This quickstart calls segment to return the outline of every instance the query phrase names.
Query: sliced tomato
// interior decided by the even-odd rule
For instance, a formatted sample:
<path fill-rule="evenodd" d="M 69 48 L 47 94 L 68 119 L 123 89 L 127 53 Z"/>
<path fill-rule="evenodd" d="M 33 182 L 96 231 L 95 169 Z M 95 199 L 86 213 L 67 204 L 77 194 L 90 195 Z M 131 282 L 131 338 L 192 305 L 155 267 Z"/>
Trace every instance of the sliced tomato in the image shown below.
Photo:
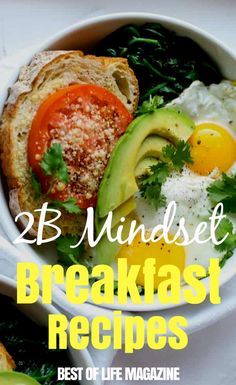
<path fill-rule="evenodd" d="M 33 120 L 28 139 L 28 160 L 33 172 L 37 175 L 42 187 L 43 192 L 48 194 L 51 198 L 64 201 L 70 197 L 76 198 L 78 204 L 82 209 L 91 206 L 95 206 L 99 184 L 101 180 L 111 153 L 118 139 L 124 132 L 132 119 L 131 115 L 121 101 L 113 94 L 101 86 L 86 85 L 72 85 L 57 91 L 49 96 L 40 106 Z M 69 182 L 64 186 L 52 176 L 46 176 L 40 165 L 45 152 L 51 147 L 53 143 L 60 143 L 63 150 L 63 158 L 67 165 L 69 174 Z"/>

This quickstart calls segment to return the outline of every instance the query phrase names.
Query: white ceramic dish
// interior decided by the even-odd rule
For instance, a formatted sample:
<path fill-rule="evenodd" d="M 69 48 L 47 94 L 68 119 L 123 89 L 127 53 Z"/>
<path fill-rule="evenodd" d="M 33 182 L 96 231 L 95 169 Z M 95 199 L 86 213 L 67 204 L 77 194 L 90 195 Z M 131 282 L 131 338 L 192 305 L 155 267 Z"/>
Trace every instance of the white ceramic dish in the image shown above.
<path fill-rule="evenodd" d="M 46 49 L 81 49 L 85 51 L 95 45 L 98 41 L 119 27 L 129 23 L 134 23 L 141 24 L 145 22 L 157 22 L 181 35 L 190 37 L 202 47 L 216 62 L 220 68 L 225 78 L 232 79 L 236 79 L 236 55 L 227 47 L 209 34 L 194 26 L 185 22 L 165 16 L 145 13 L 120 13 L 101 16 L 86 20 L 73 25 L 54 36 L 42 44 L 24 55 L 15 66 L 6 82 L 4 89 L 0 89 L 0 112 L 3 107 L 7 92 L 7 86 L 11 85 L 16 79 L 18 75 L 20 65 L 28 63 L 34 53 Z M 0 190 L 0 222 L 4 224 L 4 229 L 11 242 L 20 234 L 9 212 L 7 198 L 4 192 L 3 184 L 1 181 Z M 135 305 L 130 302 L 126 305 L 120 305 L 116 302 L 112 305 L 106 307 L 131 311 L 145 311 L 163 309 L 174 307 L 174 305 L 163 305 L 157 300 L 151 305 Z M 32 260 L 43 263 L 51 258 L 52 251 L 49 246 L 37 249 L 24 244 L 18 245 L 22 251 L 24 250 L 31 255 Z M 236 252 L 222 269 L 220 280 L 221 286 L 232 277 L 236 271 Z M 207 292 L 209 292 L 209 279 L 207 278 L 201 282 L 204 282 Z M 179 305 L 185 304 L 184 298 Z"/>
<path fill-rule="evenodd" d="M 30 305 L 20 305 L 19 308 L 23 313 L 38 324 L 38 325 L 45 326 L 47 325 L 48 314 L 55 314 L 59 312 L 51 305 L 43 305 L 40 297 L 36 304 Z M 80 351 L 76 351 L 69 347 L 69 355 L 71 362 L 71 366 L 87 368 L 88 367 L 93 367 L 94 365 L 90 355 L 86 349 Z M 16 299 L 16 284 L 14 280 L 5 277 L 0 274 L 0 293 L 9 297 L 15 301 Z M 80 385 L 99 385 L 99 381 L 80 381 Z M 1 321 L 1 315 L 0 318 Z"/>

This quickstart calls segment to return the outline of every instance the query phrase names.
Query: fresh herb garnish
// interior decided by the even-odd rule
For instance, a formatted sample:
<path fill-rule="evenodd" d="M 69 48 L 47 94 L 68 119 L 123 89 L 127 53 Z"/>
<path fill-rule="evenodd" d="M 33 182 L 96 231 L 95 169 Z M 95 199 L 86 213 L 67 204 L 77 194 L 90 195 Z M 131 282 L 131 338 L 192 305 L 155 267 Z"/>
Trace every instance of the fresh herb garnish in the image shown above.
<path fill-rule="evenodd" d="M 232 252 L 236 247 L 236 233 L 234 233 L 234 230 L 233 225 L 229 218 L 223 218 L 218 227 L 216 231 L 216 237 L 218 241 L 221 241 L 227 235 L 226 239 L 220 244 L 219 245 L 215 245 L 216 250 L 221 251 Z"/>
<path fill-rule="evenodd" d="M 172 144 L 165 146 L 162 152 L 165 158 L 171 161 L 172 165 L 175 169 L 182 170 L 183 167 L 185 163 L 193 163 L 193 160 L 191 156 L 191 147 L 189 143 L 184 141 L 185 140 L 180 140 L 175 148 Z"/>
<path fill-rule="evenodd" d="M 232 257 L 233 253 L 232 251 L 228 251 L 221 259 L 219 263 L 220 268 L 223 268 L 229 258 L 230 259 Z"/>
<path fill-rule="evenodd" d="M 169 175 L 169 167 L 167 163 L 163 162 L 158 162 L 157 164 L 150 167 L 150 175 L 146 176 L 141 182 L 143 186 L 155 184 L 160 184 L 164 183 Z"/>
<path fill-rule="evenodd" d="M 68 183 L 69 179 L 68 171 L 66 163 L 63 159 L 62 152 L 62 147 L 59 143 L 55 143 L 47 150 L 42 159 L 40 165 L 46 175 L 52 176 L 51 187 L 53 184 L 53 182 L 62 181 L 60 182 Z M 68 213 L 73 214 L 81 214 L 81 210 L 77 203 L 76 199 L 70 196 L 66 201 L 55 200 L 50 201 L 50 207 L 61 209 L 61 208 L 65 209 Z M 31 176 L 31 180 L 32 186 L 35 192 L 35 197 L 39 197 L 41 194 L 41 186 L 35 174 L 34 174 L 30 168 Z M 50 187 L 49 189 L 46 195 L 50 193 Z"/>
<path fill-rule="evenodd" d="M 163 97 L 156 95 L 153 98 L 150 94 L 149 100 L 144 101 L 140 107 L 138 109 L 136 115 L 137 113 L 137 116 L 145 114 L 154 112 L 156 109 L 160 108 L 164 105 L 164 101 Z"/>
<path fill-rule="evenodd" d="M 31 168 L 30 169 L 31 184 L 34 191 L 35 199 L 38 199 L 41 195 L 42 194 L 41 189 L 41 185 L 37 178 L 37 176 L 33 172 Z"/>
<path fill-rule="evenodd" d="M 56 243 L 56 247 L 58 258 L 59 256 L 60 263 L 66 267 L 68 267 L 72 265 L 80 263 L 80 260 L 83 255 L 84 251 L 84 245 L 82 244 L 74 248 L 69 247 L 78 243 L 78 237 L 73 235 L 67 235 L 65 236 L 61 236 L 57 238 Z"/>
<path fill-rule="evenodd" d="M 141 185 L 140 189 L 141 195 L 145 200 L 157 210 L 161 207 L 165 206 L 166 202 L 166 198 L 165 197 L 161 192 L 161 185 L 159 184 L 156 184 L 152 185 L 144 185 L 146 186 Z"/>
<path fill-rule="evenodd" d="M 163 162 L 159 162 L 159 163 L 150 167 L 151 174 L 140 178 L 139 183 L 140 192 L 142 197 L 151 205 L 157 210 L 159 208 L 165 205 L 166 201 L 165 197 L 161 192 L 162 183 L 164 183 L 169 174 L 169 168 L 167 164 Z"/>
<path fill-rule="evenodd" d="M 227 214 L 227 212 L 236 213 L 236 175 L 232 176 L 229 176 L 223 173 L 221 179 L 214 182 L 207 188 L 207 190 L 209 194 L 209 198 L 216 204 L 220 202 L 222 202 L 224 206 L 224 210 Z"/>
<path fill-rule="evenodd" d="M 226 263 L 228 259 L 232 257 L 234 249 L 236 248 L 236 233 L 234 233 L 234 230 L 233 225 L 229 218 L 228 219 L 227 217 L 222 219 L 216 230 L 216 237 L 217 241 L 222 241 L 225 237 L 225 239 L 221 244 L 217 245 L 215 245 L 215 249 L 220 252 L 226 252 L 220 260 L 219 263 L 220 268 L 224 268 L 223 267 Z"/>
<path fill-rule="evenodd" d="M 51 176 L 59 181 L 66 183 L 68 183 L 69 179 L 68 171 L 67 166 L 63 158 L 62 148 L 61 144 L 57 143 L 54 143 L 46 152 L 43 156 L 42 161 L 41 159 L 40 165 L 45 174 L 46 175 Z"/>
<path fill-rule="evenodd" d="M 77 201 L 75 198 L 71 197 L 64 201 L 54 200 L 50 202 L 50 207 L 61 209 L 61 208 L 65 209 L 68 213 L 73 214 L 81 214 L 82 211 L 81 210 L 77 203 Z"/>
<path fill-rule="evenodd" d="M 165 205 L 166 200 L 161 191 L 162 185 L 170 174 L 172 170 L 177 170 L 181 171 L 185 163 L 193 163 L 190 152 L 190 146 L 187 142 L 180 140 L 175 148 L 172 144 L 168 145 L 163 148 L 162 152 L 164 156 L 169 163 L 162 162 L 158 162 L 157 164 L 150 167 L 150 174 L 145 175 L 139 179 L 139 186 L 142 197 L 147 200 L 149 204 L 153 206 L 156 210 L 161 207 Z"/>

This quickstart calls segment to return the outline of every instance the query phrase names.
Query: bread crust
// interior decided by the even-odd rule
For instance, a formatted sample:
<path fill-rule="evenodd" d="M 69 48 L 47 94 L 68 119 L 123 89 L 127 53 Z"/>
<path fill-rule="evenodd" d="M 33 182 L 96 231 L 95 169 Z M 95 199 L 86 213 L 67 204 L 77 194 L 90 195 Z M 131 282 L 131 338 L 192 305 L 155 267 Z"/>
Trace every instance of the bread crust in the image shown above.
<path fill-rule="evenodd" d="M 18 211 L 25 211 L 27 194 L 32 194 L 32 191 L 26 193 L 26 188 L 19 175 L 18 167 L 22 166 L 16 160 L 16 136 L 13 122 L 17 117 L 24 102 L 31 93 L 35 90 L 40 90 L 41 85 L 47 81 L 47 77 L 51 75 L 53 67 L 65 63 L 70 60 L 78 60 L 79 57 L 94 67 L 94 71 L 99 70 L 106 71 L 108 73 L 114 69 L 114 74 L 121 77 L 118 81 L 122 82 L 122 75 L 125 72 L 130 80 L 132 93 L 132 103 L 127 100 L 127 107 L 133 114 L 137 108 L 139 96 L 138 82 L 131 68 L 129 67 L 127 59 L 121 58 L 116 58 L 98 57 L 91 55 L 85 55 L 80 51 L 45 51 L 35 55 L 29 65 L 22 68 L 18 80 L 11 88 L 3 113 L 0 125 L 0 146 L 2 165 L 3 171 L 7 178 L 8 185 L 10 192 L 10 207 L 18 207 Z M 63 233 L 67 232 L 78 233 L 78 226 L 72 226 L 78 217 L 63 212 L 63 216 L 69 222 L 64 227 L 64 218 L 60 225 Z M 40 208 L 43 202 L 41 199 L 33 203 L 32 211 L 36 208 Z M 12 210 L 13 215 L 17 214 L 16 210 Z M 10 191 L 14 189 L 14 194 Z M 125 96 L 122 101 L 124 102 Z"/>
<path fill-rule="evenodd" d="M 15 369 L 16 366 L 14 361 L 10 354 L 7 351 L 3 344 L 0 341 L 0 371 L 10 371 L 14 369 Z"/>

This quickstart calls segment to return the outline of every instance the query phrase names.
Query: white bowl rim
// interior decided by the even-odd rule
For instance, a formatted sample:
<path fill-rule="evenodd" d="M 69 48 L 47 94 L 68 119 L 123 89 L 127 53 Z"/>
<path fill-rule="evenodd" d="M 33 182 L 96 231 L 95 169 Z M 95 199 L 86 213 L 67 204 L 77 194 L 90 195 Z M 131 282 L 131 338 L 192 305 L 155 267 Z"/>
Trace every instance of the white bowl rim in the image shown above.
<path fill-rule="evenodd" d="M 83 19 L 63 29 L 54 35 L 50 38 L 45 40 L 42 44 L 39 45 L 39 49 L 45 49 L 56 42 L 61 38 L 75 31 L 75 30 L 84 28 L 91 25 L 104 22 L 110 20 L 114 20 L 139 19 L 148 19 L 152 20 L 155 18 L 159 20 L 156 22 L 167 22 L 175 24 L 177 26 L 192 30 L 197 34 L 202 36 L 208 40 L 224 49 L 228 54 L 236 59 L 236 53 L 233 52 L 233 50 L 210 33 L 198 27 L 193 24 L 183 20 L 165 15 L 156 13 L 142 12 L 139 11 L 135 12 L 128 11 L 130 12 L 115 12 Z"/>
<path fill-rule="evenodd" d="M 178 27 L 193 31 L 196 35 L 201 37 L 212 44 L 219 47 L 236 62 L 236 54 L 224 43 L 223 43 L 208 32 L 188 22 L 175 18 L 156 13 L 140 12 L 120 12 L 116 13 L 110 13 L 89 18 L 83 19 L 60 31 L 42 43 L 33 48 L 30 53 L 25 55 L 25 65 L 30 60 L 35 53 L 46 49 L 50 49 L 51 46 L 66 36 L 87 27 L 109 21 L 120 21 L 133 20 L 133 22 L 138 22 L 142 20 L 163 23 L 170 23 Z M 157 301 L 149 305 L 145 304 L 137 305 L 129 301 L 124 305 L 118 304 L 116 297 L 114 303 L 115 304 L 104 304 L 100 306 L 110 309 L 140 312 L 146 311 L 163 310 L 173 308 L 184 305 L 188 305 L 182 296 L 181 301 L 178 305 L 174 304 L 163 304 Z M 4 199 L 0 198 L 0 222 L 4 223 L 4 231 L 12 242 L 19 234 L 18 230 L 9 212 L 8 206 L 6 206 Z M 236 250 L 234 254 L 228 261 L 225 266 L 221 269 L 220 282 L 220 286 L 222 285 L 232 278 L 236 273 Z M 29 245 L 19 245 L 19 249 L 27 251 L 31 255 L 35 263 L 36 255 Z M 208 294 L 210 286 L 209 277 L 201 280 L 204 282 Z M 0 194 L 3 194 L 2 182 L 0 185 Z M 91 299 L 87 302 L 93 303 Z M 189 286 L 183 286 L 187 289 Z"/>

